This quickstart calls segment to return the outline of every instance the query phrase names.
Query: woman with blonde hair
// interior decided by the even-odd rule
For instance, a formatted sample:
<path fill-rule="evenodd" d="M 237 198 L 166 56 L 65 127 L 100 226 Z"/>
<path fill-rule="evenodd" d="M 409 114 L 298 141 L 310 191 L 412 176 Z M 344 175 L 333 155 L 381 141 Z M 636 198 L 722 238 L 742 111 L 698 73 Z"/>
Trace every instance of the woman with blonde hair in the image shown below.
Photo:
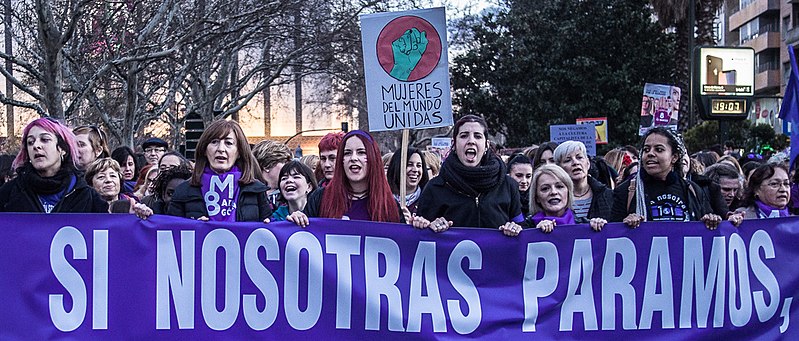
<path fill-rule="evenodd" d="M 533 176 L 532 187 L 530 194 L 530 209 L 531 215 L 528 219 L 530 226 L 537 228 L 546 233 L 550 233 L 558 225 L 568 225 L 587 222 L 593 230 L 599 231 L 608 221 L 599 217 L 589 219 L 585 217 L 577 217 L 572 209 L 574 201 L 574 185 L 570 176 L 560 167 L 553 164 L 545 164 L 537 168 Z"/>
<path fill-rule="evenodd" d="M 81 126 L 72 130 L 76 137 L 78 161 L 77 163 L 78 169 L 85 170 L 87 166 L 97 159 L 111 156 L 107 142 L 105 133 L 97 127 L 88 125 L 86 126 Z"/>
<path fill-rule="evenodd" d="M 440 170 L 442 161 L 440 156 L 436 153 L 431 152 L 427 151 L 423 151 L 422 154 L 425 160 L 426 165 L 429 179 L 431 179 L 439 175 Z"/>

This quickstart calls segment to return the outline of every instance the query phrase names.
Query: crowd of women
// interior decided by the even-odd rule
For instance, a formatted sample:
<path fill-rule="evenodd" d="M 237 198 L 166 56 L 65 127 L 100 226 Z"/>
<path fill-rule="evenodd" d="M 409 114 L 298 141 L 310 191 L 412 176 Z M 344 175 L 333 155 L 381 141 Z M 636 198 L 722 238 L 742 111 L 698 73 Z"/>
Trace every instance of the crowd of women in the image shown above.
<path fill-rule="evenodd" d="M 240 126 L 234 121 L 221 120 L 210 123 L 198 142 L 195 160 L 188 160 L 176 152 L 169 152 L 166 143 L 156 138 L 145 141 L 141 156 L 125 145 L 110 152 L 104 132 L 94 126 L 71 128 L 47 117 L 32 121 L 23 129 L 23 144 L 0 188 L 0 212 L 40 212 L 127 213 L 146 218 L 156 213 L 201 220 L 264 222 L 287 220 L 305 228 L 313 217 L 400 223 L 441 233 L 454 226 L 492 228 L 514 237 L 527 227 L 549 233 L 561 225 L 583 225 L 599 232 L 609 222 L 622 222 L 633 229 L 646 221 L 700 221 L 713 230 L 725 219 L 737 227 L 744 220 L 783 217 L 798 213 L 799 174 L 790 171 L 786 160 L 769 161 L 751 157 L 740 159 L 707 151 L 690 156 L 680 138 L 669 129 L 653 128 L 644 135 L 638 147 L 617 148 L 600 157 L 589 157 L 582 142 L 544 143 L 505 158 L 494 151 L 487 135 L 487 124 L 481 117 L 466 115 L 454 123 L 450 155 L 442 161 L 437 154 L 408 147 L 406 163 L 399 152 L 383 155 L 372 135 L 360 130 L 325 135 L 319 143 L 319 154 L 294 160 L 287 146 L 266 140 L 251 147 Z"/>

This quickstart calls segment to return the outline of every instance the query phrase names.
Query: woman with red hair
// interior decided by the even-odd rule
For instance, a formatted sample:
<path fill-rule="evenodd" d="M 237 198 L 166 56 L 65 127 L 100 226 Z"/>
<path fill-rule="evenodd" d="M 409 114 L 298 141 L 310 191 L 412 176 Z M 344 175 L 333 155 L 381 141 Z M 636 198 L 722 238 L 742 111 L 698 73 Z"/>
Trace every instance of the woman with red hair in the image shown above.
<path fill-rule="evenodd" d="M 336 157 L 339 147 L 342 143 L 343 136 L 344 136 L 343 132 L 336 132 L 334 133 L 329 133 L 322 138 L 318 144 L 319 152 L 319 165 L 316 169 L 315 173 L 319 187 L 326 187 L 330 182 L 332 180 L 335 169 Z"/>
<path fill-rule="evenodd" d="M 310 195 L 304 213 L 298 211 L 291 214 L 286 219 L 304 227 L 309 223 L 307 217 L 316 217 L 384 222 L 400 222 L 402 217 L 398 204 L 394 199 L 386 178 L 379 148 L 370 134 L 360 130 L 354 130 L 345 135 L 338 149 L 335 161 L 335 169 L 332 179 L 327 187 L 320 188 Z"/>

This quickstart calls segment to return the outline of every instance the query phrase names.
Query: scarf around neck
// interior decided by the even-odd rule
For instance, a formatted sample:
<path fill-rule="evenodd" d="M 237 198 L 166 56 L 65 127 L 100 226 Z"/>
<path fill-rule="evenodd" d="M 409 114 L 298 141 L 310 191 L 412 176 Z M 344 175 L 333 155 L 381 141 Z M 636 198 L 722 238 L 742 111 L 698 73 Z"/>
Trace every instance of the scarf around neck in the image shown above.
<path fill-rule="evenodd" d="M 567 209 L 562 217 L 548 216 L 542 211 L 540 211 L 531 217 L 531 219 L 533 222 L 533 226 L 537 226 L 537 224 L 543 220 L 554 220 L 557 225 L 570 225 L 575 224 L 575 219 L 573 211 L 571 209 Z"/>
<path fill-rule="evenodd" d="M 41 177 L 31 164 L 27 164 L 19 170 L 18 170 L 21 181 L 32 189 L 33 192 L 38 195 L 48 195 L 63 192 L 76 176 L 73 174 L 75 173 L 63 166 L 53 177 Z"/>
<path fill-rule="evenodd" d="M 421 193 L 421 187 L 417 187 L 417 189 L 412 193 L 406 195 L 406 205 L 409 206 L 413 205 L 418 199 Z M 400 202 L 400 196 L 397 194 L 393 194 L 394 197 L 397 202 Z"/>
<path fill-rule="evenodd" d="M 239 183 L 241 173 L 238 167 L 234 165 L 229 171 L 222 173 L 217 173 L 208 167 L 205 168 L 202 177 L 201 186 L 201 190 L 208 214 L 209 220 L 216 221 L 236 222 L 237 200 L 240 188 Z"/>
<path fill-rule="evenodd" d="M 500 185 L 505 179 L 506 173 L 504 163 L 496 155 L 489 151 L 483 158 L 478 166 L 474 167 L 469 167 L 463 164 L 459 159 L 455 153 L 451 154 L 445 161 L 440 171 L 440 176 L 451 186 L 455 189 L 468 195 L 475 196 L 488 191 Z"/>
<path fill-rule="evenodd" d="M 759 200 L 755 200 L 756 205 L 758 209 L 759 218 L 769 218 L 784 217 L 788 217 L 789 213 L 787 208 L 779 209 L 766 204 Z"/>

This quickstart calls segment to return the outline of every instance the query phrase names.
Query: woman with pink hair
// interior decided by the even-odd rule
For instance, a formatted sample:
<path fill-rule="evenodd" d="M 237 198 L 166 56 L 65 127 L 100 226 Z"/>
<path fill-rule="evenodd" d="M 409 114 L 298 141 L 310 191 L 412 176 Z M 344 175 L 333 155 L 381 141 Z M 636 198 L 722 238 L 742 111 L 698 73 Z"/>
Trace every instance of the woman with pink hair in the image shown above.
<path fill-rule="evenodd" d="M 76 165 L 78 161 L 77 148 L 75 137 L 71 130 L 62 124 L 49 118 L 39 118 L 29 123 L 24 129 L 22 139 L 23 145 L 12 166 L 19 175 L 0 189 L 0 212 L 30 212 L 53 213 L 61 212 L 80 213 L 108 213 L 108 204 L 78 173 Z"/>

